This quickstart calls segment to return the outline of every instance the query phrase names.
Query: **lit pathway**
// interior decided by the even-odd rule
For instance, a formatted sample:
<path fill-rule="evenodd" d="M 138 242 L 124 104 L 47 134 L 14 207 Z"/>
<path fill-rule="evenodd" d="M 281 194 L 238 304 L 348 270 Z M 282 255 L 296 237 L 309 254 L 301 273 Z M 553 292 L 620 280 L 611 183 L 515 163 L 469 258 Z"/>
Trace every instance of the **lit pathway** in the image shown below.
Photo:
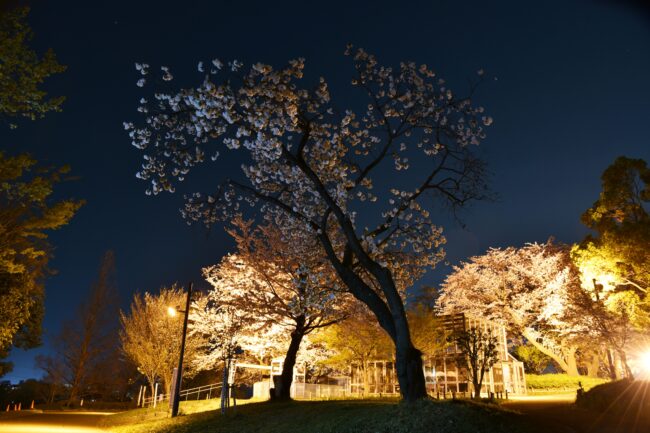
<path fill-rule="evenodd" d="M 49 411 L 41 413 L 29 413 L 25 411 L 19 414 L 8 414 L 4 416 L 0 416 L 0 433 L 97 433 L 106 431 L 97 427 L 97 424 L 106 413 L 98 412 L 69 412 L 71 411 L 59 412 Z"/>

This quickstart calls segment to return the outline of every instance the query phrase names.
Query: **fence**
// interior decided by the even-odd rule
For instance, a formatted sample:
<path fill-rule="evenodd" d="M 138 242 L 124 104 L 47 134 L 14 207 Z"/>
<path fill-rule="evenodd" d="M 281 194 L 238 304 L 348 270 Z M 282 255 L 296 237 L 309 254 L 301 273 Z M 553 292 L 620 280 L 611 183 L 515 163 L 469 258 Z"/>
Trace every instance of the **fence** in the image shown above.
<path fill-rule="evenodd" d="M 220 395 L 222 384 L 218 383 L 219 384 L 213 384 L 182 390 L 180 392 L 180 401 L 197 400 L 210 399 L 219 395 Z M 144 407 L 155 407 L 162 402 L 169 401 L 170 394 L 157 394 L 159 395 L 142 398 L 139 406 Z"/>
<path fill-rule="evenodd" d="M 346 386 L 340 385 L 317 384 L 303 383 L 296 383 L 294 382 L 291 387 L 291 397 L 298 399 L 319 399 L 342 398 L 349 397 L 352 396 Z M 268 381 L 264 381 L 254 383 L 253 388 L 253 397 L 256 398 L 265 399 L 269 397 L 270 385 Z"/>

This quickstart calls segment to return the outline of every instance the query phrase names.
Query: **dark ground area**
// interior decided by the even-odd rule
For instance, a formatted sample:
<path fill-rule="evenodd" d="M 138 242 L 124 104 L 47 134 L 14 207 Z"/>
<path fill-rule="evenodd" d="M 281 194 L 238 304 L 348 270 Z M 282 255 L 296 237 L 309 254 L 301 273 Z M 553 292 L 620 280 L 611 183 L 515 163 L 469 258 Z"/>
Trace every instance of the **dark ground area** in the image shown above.
<path fill-rule="evenodd" d="M 565 433 L 650 433 L 650 427 L 648 423 L 631 413 L 625 414 L 616 414 L 606 410 L 601 412 L 578 408 L 574 403 L 563 401 L 518 401 L 505 404 L 506 408 L 516 410 L 533 419 L 537 425 L 548 425 L 550 432 Z"/>

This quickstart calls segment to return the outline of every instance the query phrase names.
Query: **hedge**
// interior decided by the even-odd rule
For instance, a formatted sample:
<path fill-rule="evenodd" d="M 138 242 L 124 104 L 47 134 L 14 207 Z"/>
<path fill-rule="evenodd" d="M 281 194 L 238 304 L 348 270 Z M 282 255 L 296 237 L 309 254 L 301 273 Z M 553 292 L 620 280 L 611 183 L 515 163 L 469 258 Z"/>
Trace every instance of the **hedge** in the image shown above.
<path fill-rule="evenodd" d="M 585 376 L 570 376 L 566 374 L 544 374 L 540 375 L 530 374 L 526 374 L 526 382 L 528 389 L 535 391 L 536 390 L 578 390 L 580 382 L 585 390 L 589 390 L 595 386 L 601 384 L 606 383 L 607 379 L 596 378 Z"/>

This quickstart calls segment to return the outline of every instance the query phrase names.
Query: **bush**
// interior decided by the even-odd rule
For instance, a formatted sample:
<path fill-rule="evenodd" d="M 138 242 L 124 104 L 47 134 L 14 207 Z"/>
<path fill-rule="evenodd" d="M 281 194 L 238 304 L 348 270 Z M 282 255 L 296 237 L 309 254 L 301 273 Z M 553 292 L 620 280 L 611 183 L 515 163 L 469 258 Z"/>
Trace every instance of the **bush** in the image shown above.
<path fill-rule="evenodd" d="M 580 387 L 579 382 L 580 382 L 585 390 L 588 390 L 600 384 L 607 383 L 606 379 L 588 377 L 586 376 L 570 376 L 566 374 L 544 374 L 542 375 L 526 374 L 526 383 L 529 390 L 536 391 L 549 391 L 568 390 L 575 391 Z"/>

